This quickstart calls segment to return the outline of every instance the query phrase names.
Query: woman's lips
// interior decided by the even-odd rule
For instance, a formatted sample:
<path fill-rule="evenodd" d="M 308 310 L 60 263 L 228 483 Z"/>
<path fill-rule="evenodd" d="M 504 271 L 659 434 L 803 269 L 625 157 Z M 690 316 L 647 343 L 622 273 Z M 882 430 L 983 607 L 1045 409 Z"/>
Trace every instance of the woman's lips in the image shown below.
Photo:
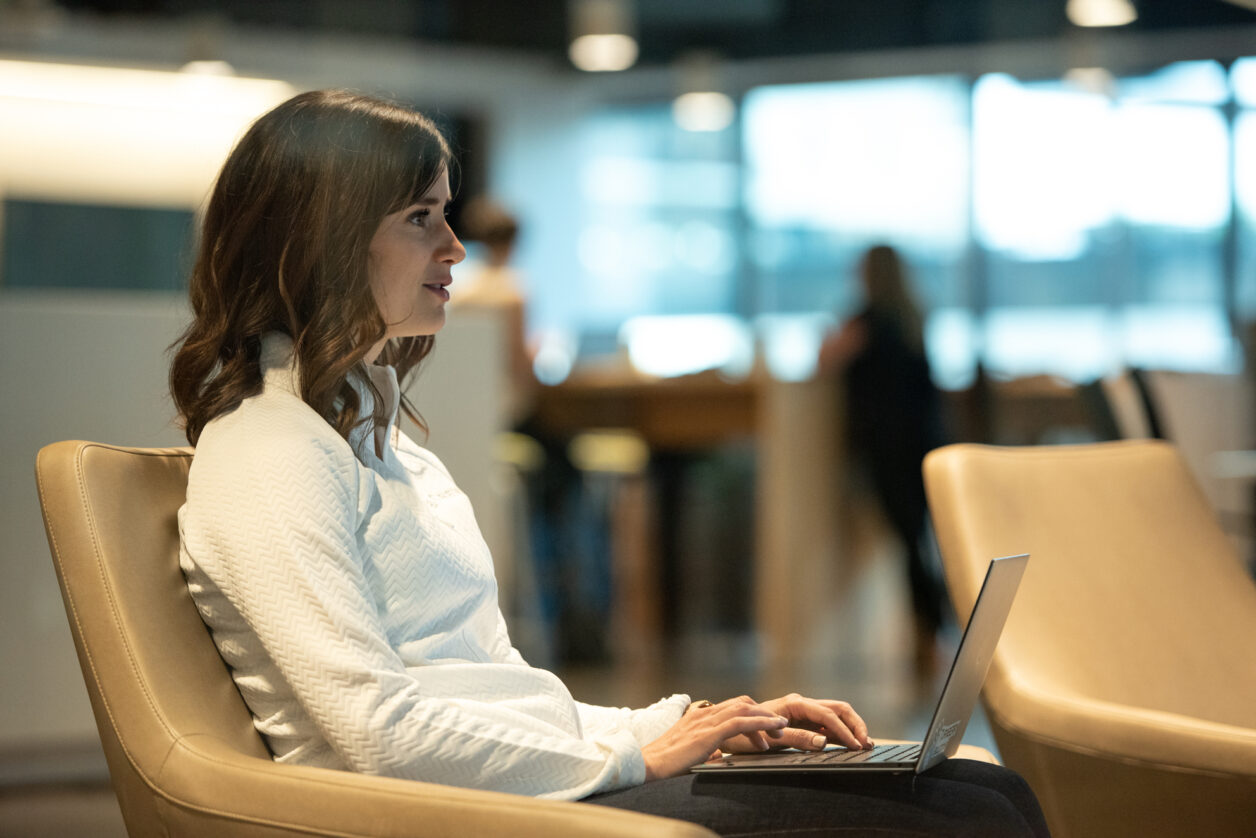
<path fill-rule="evenodd" d="M 450 294 L 445 284 L 425 284 L 424 287 L 436 295 L 444 302 L 448 302 L 450 298 Z"/>

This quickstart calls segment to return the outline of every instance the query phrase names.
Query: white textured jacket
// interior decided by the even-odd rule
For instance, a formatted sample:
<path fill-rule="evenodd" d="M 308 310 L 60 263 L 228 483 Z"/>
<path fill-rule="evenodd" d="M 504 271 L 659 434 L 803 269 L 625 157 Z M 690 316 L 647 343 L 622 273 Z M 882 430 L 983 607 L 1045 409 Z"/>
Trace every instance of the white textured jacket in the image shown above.
<path fill-rule="evenodd" d="M 181 563 L 193 598 L 276 760 L 566 800 L 644 782 L 641 748 L 679 719 L 689 699 L 678 694 L 639 711 L 578 703 L 554 674 L 528 665 L 511 645 L 498 605 L 493 563 L 469 504 L 439 460 L 396 428 L 399 389 L 393 368 L 372 366 L 367 372 L 388 403 L 391 420 L 386 428 L 356 430 L 347 443 L 299 397 L 290 339 L 274 334 L 263 341 L 264 390 L 205 426 L 191 466 L 186 504 L 180 509 Z M 364 414 L 372 410 L 369 390 L 360 386 Z"/>

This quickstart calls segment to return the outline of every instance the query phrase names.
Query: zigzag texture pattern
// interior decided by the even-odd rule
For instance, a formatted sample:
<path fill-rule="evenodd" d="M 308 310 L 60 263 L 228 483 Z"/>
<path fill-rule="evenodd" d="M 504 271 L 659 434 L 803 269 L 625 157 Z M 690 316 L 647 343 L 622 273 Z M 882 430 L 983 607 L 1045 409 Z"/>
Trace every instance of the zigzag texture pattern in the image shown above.
<path fill-rule="evenodd" d="M 678 719 L 688 699 L 677 695 L 642 710 L 594 707 L 576 702 L 554 674 L 529 666 L 512 647 L 500 612 L 492 561 L 467 500 L 438 459 L 394 428 L 399 391 L 392 368 L 370 368 L 375 385 L 391 402 L 394 425 L 343 439 L 297 396 L 289 340 L 269 335 L 263 349 L 264 391 L 209 424 L 199 440 L 180 521 L 183 568 L 194 600 L 276 760 L 567 800 L 644 782 L 641 748 Z M 369 389 L 359 388 L 366 414 L 371 408 Z"/>

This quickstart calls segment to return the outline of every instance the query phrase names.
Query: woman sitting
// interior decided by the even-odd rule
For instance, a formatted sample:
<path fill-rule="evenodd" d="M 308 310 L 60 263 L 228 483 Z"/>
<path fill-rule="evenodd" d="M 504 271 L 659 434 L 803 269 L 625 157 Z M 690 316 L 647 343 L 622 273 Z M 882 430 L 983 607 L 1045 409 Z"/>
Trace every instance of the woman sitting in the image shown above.
<path fill-rule="evenodd" d="M 298 95 L 259 119 L 231 153 L 212 192 L 190 289 L 194 317 L 174 356 L 170 385 L 195 453 L 180 522 L 183 567 L 191 593 L 277 761 L 629 808 L 701 823 L 721 833 L 799 835 L 865 827 L 893 833 L 1042 835 L 1045 830 L 1034 796 L 1017 776 L 997 766 L 954 760 L 912 781 L 697 780 L 687 770 L 717 751 L 872 746 L 863 720 L 844 702 L 790 696 L 760 703 L 743 697 L 712 705 L 675 694 L 639 710 L 578 703 L 555 674 L 529 666 L 512 647 L 498 606 L 493 564 L 469 505 L 439 460 L 398 430 L 399 410 L 418 420 L 398 384 L 432 349 L 463 247 L 447 223 L 451 156 L 445 140 L 427 118 L 389 102 L 339 91 Z"/>

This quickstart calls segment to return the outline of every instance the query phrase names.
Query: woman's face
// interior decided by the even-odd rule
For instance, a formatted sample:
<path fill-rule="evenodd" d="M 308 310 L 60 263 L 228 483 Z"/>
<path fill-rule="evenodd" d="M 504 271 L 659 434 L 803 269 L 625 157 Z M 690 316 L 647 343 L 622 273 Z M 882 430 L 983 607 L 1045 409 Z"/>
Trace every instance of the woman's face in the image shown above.
<path fill-rule="evenodd" d="M 443 326 L 452 266 L 463 260 L 467 252 L 447 223 L 445 212 L 451 196 L 447 172 L 442 172 L 433 186 L 414 204 L 384 217 L 370 244 L 370 287 L 387 329 L 385 339 L 435 334 Z"/>

